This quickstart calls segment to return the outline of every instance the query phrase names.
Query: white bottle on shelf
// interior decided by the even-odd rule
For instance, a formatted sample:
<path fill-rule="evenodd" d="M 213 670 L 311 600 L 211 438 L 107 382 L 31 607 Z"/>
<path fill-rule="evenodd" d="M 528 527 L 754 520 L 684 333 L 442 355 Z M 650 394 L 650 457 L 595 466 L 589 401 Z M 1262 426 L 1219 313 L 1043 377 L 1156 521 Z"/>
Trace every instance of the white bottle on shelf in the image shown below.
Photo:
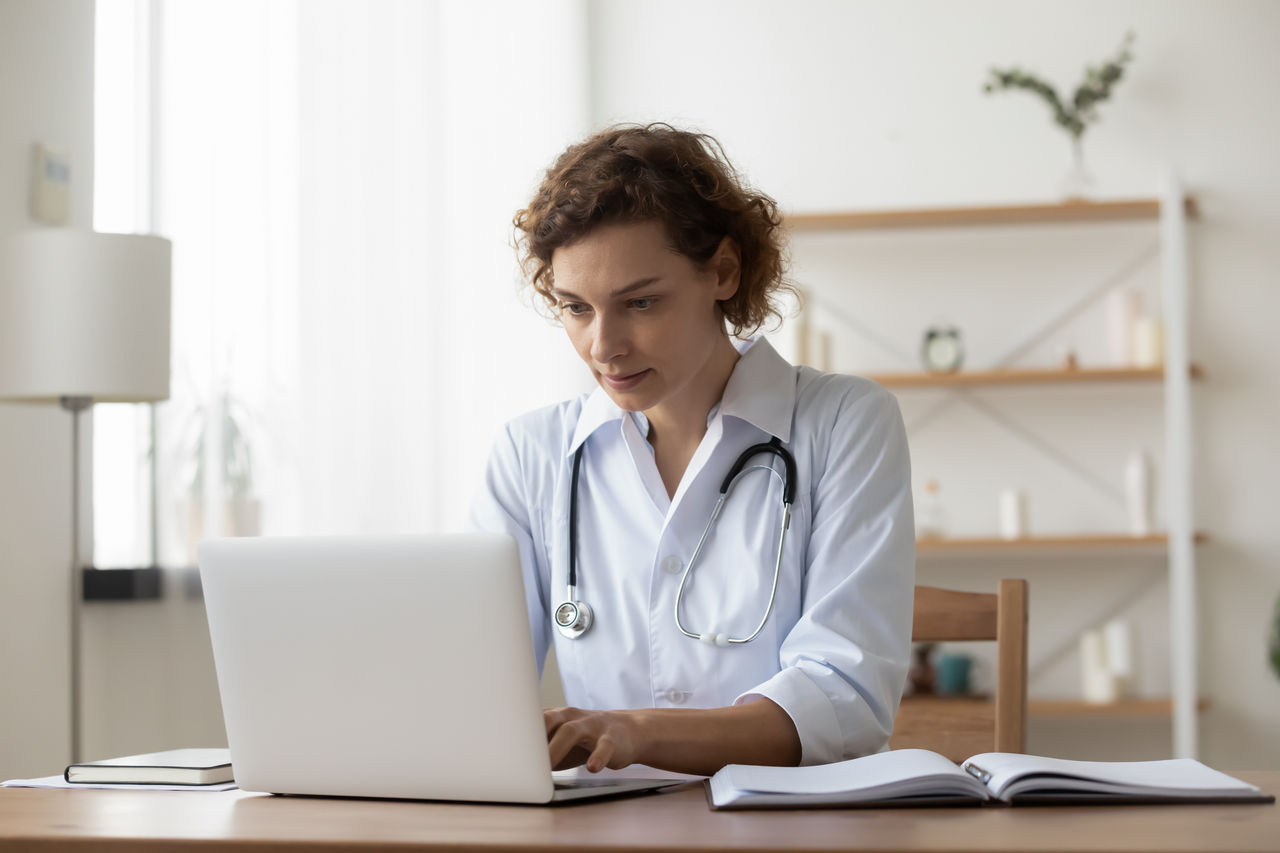
<path fill-rule="evenodd" d="M 1103 626 L 1102 630 L 1108 669 L 1111 675 L 1118 698 L 1126 695 L 1133 684 L 1134 670 L 1132 633 L 1128 620 L 1123 619 L 1112 619 Z"/>
<path fill-rule="evenodd" d="M 937 539 L 945 537 L 945 515 L 940 499 L 938 482 L 934 479 L 930 479 L 925 482 L 922 496 L 916 507 L 916 532 L 917 538 L 928 539 Z"/>
<path fill-rule="evenodd" d="M 1126 462 L 1124 470 L 1124 488 L 1130 535 L 1139 537 L 1150 535 L 1153 525 L 1152 521 L 1153 511 L 1153 481 L 1150 459 L 1144 450 L 1137 450 L 1132 453 Z"/>
<path fill-rule="evenodd" d="M 1132 357 L 1134 365 L 1141 368 L 1153 368 L 1162 366 L 1164 361 L 1163 324 L 1158 317 L 1139 317 L 1135 322 L 1133 328 Z"/>
<path fill-rule="evenodd" d="M 1007 540 L 1015 540 L 1027 536 L 1028 520 L 1027 495 L 1022 491 L 1014 488 L 1006 488 L 999 495 L 999 524 L 1000 536 Z"/>
<path fill-rule="evenodd" d="M 1106 640 L 1103 630 L 1086 630 L 1080 637 L 1080 647 L 1082 690 L 1082 697 L 1085 702 L 1093 704 L 1108 704 L 1116 701 L 1119 692 L 1117 680 L 1110 668 L 1107 655 Z"/>
<path fill-rule="evenodd" d="M 1109 353 L 1112 364 L 1126 367 L 1133 364 L 1134 325 L 1142 311 L 1142 295 L 1140 291 L 1132 289 L 1122 289 L 1111 293 L 1107 301 L 1108 321 L 1108 335 Z"/>

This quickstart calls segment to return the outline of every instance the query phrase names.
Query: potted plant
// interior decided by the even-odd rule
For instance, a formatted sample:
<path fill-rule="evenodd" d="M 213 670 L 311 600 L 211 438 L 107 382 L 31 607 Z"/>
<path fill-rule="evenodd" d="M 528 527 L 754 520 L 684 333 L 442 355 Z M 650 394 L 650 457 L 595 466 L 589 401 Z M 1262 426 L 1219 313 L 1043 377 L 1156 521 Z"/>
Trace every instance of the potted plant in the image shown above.
<path fill-rule="evenodd" d="M 1117 55 L 1098 66 L 1086 66 L 1084 79 L 1069 100 L 1061 96 L 1053 86 L 1036 75 L 1017 67 L 1004 70 L 991 67 L 989 80 L 984 84 L 984 91 L 989 94 L 999 91 L 1022 89 L 1035 94 L 1046 102 L 1052 111 L 1054 122 L 1069 134 L 1072 146 L 1073 165 L 1063 186 L 1064 193 L 1070 198 L 1080 197 L 1092 186 L 1092 178 L 1084 167 L 1082 141 L 1087 126 L 1098 121 L 1097 105 L 1109 98 L 1116 84 L 1122 79 L 1125 67 L 1133 58 L 1130 52 L 1135 35 L 1130 31 L 1125 36 Z"/>
<path fill-rule="evenodd" d="M 251 536 L 260 534 L 261 504 L 255 492 L 253 445 L 250 426 L 252 419 L 248 408 L 226 389 L 216 395 L 212 403 L 197 404 L 186 417 L 186 424 L 180 435 L 183 493 L 179 514 L 189 561 L 194 565 L 196 544 L 205 536 L 206 485 L 210 435 L 217 425 L 218 451 L 214 458 L 218 466 L 221 493 L 218 536 Z"/>

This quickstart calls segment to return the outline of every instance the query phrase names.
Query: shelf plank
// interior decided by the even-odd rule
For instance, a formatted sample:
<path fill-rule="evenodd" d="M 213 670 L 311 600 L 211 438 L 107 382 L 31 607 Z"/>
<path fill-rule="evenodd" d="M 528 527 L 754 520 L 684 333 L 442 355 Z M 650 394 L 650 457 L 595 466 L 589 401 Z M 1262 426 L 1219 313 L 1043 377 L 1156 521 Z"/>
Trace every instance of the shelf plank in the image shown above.
<path fill-rule="evenodd" d="M 887 388 L 938 388 L 987 386 L 1135 382 L 1162 382 L 1166 373 L 1163 366 L 1146 368 L 1130 367 L 1004 369 L 981 371 L 960 371 L 953 373 L 904 373 L 870 374 L 865 376 Z M 1190 365 L 1191 379 L 1201 379 L 1204 371 L 1197 365 Z"/>
<path fill-rule="evenodd" d="M 1126 719 L 1171 718 L 1173 711 L 1172 699 L 1167 698 L 1138 698 L 1122 699 L 1107 703 L 1092 703 L 1077 699 L 1028 699 L 1027 711 L 1029 716 L 1050 719 Z M 949 706 L 962 706 L 976 708 L 993 705 L 990 695 L 966 695 L 950 696 L 913 694 L 902 697 L 902 704 L 920 708 L 943 709 Z M 1209 699 L 1199 698 L 1196 709 L 1202 713 L 1210 707 Z"/>
<path fill-rule="evenodd" d="M 1028 701 L 1028 715 L 1040 718 L 1085 719 L 1120 719 L 1171 718 L 1173 713 L 1172 699 L 1162 698 L 1136 698 L 1119 700 L 1108 703 L 1092 703 L 1070 699 L 1034 699 Z M 1210 707 L 1209 699 L 1200 698 L 1197 703 L 1197 710 L 1202 713 Z"/>
<path fill-rule="evenodd" d="M 1148 553 L 1153 554 L 1163 553 L 1168 547 L 1168 534 L 1153 534 L 1145 536 L 1135 536 L 1123 534 L 1080 534 L 1082 535 L 1033 536 L 1010 539 L 992 537 L 924 538 L 917 541 L 917 555 L 922 557 L 1013 556 L 1053 556 L 1087 552 L 1112 552 L 1118 554 Z M 1198 545 L 1209 541 L 1205 533 L 1197 533 L 1194 540 Z"/>
<path fill-rule="evenodd" d="M 1159 220 L 1160 204 L 1157 199 L 1132 199 L 1127 200 L 1094 201 L 1076 200 L 1059 203 L 942 208 L 794 213 L 784 216 L 784 225 L 794 232 L 843 231 L 998 225 L 1061 224 L 1134 220 Z M 1184 210 L 1189 219 L 1199 219 L 1199 210 L 1195 197 L 1187 196 L 1184 202 Z"/>

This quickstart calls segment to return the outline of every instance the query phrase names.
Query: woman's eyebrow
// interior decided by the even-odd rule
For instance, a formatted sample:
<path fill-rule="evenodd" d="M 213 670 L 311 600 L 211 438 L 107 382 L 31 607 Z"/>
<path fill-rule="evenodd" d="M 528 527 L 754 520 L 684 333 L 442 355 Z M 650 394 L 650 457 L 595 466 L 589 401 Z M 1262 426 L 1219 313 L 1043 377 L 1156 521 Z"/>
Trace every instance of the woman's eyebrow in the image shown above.
<path fill-rule="evenodd" d="M 651 276 L 633 282 L 615 290 L 609 294 L 610 298 L 616 298 L 649 286 L 661 280 L 661 276 Z M 557 288 L 550 292 L 559 299 L 568 299 L 579 300 L 582 298 L 569 291 Z"/>
<path fill-rule="evenodd" d="M 660 280 L 660 276 L 651 276 L 636 281 L 612 292 L 610 296 L 615 298 L 646 287 Z"/>

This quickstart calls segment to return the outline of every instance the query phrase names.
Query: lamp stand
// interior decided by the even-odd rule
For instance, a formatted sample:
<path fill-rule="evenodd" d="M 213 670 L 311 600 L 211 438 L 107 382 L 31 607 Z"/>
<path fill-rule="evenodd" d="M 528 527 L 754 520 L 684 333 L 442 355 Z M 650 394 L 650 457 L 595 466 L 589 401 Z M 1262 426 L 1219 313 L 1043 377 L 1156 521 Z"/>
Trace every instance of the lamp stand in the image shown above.
<path fill-rule="evenodd" d="M 81 759 L 81 613 L 83 601 L 83 572 L 80 561 L 80 420 L 81 413 L 92 405 L 93 399 L 87 396 L 62 396 L 59 404 L 72 415 L 72 544 L 70 610 L 70 731 L 71 763 L 78 763 Z"/>

